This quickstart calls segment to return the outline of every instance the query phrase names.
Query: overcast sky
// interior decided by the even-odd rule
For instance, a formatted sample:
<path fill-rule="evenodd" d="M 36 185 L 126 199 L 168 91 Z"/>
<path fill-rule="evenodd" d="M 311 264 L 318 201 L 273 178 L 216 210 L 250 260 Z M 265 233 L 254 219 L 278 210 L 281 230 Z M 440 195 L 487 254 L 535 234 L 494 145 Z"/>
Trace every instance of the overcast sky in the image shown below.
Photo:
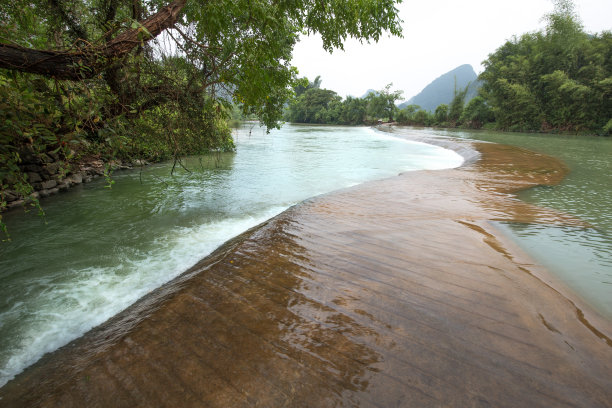
<path fill-rule="evenodd" d="M 299 69 L 300 75 L 313 80 L 317 75 L 321 75 L 323 87 L 334 90 L 343 97 L 347 95 L 361 96 L 369 89 L 381 89 L 392 81 L 394 90 L 404 90 L 404 100 L 414 96 L 435 78 L 463 64 L 470 64 L 478 74 L 483 70 L 482 61 L 512 36 L 540 29 L 546 26 L 541 17 L 553 10 L 553 4 L 548 0 L 404 0 L 400 7 L 404 39 L 384 37 L 378 43 L 362 44 L 350 39 L 345 45 L 345 51 L 336 50 L 331 55 L 322 50 L 320 37 L 303 37 L 294 50 L 293 65 Z M 594 33 L 612 29 L 612 0 L 575 0 L 576 9 L 587 32 Z"/>

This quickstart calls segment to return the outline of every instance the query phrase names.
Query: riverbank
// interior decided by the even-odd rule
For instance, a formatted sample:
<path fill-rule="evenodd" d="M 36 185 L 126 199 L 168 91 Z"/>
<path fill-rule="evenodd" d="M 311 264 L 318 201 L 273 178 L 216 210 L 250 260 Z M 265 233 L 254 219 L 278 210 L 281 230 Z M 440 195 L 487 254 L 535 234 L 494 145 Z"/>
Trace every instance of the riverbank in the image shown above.
<path fill-rule="evenodd" d="M 44 153 L 37 155 L 25 155 L 20 167 L 32 189 L 32 193 L 26 199 L 14 189 L 0 190 L 0 198 L 7 201 L 4 207 L 0 206 L 0 213 L 6 211 L 22 207 L 33 202 L 56 194 L 83 183 L 88 183 L 97 178 L 108 175 L 117 170 L 131 169 L 135 166 L 141 166 L 148 163 L 143 160 L 125 163 L 119 159 L 112 160 L 108 162 L 103 161 L 100 156 L 88 155 L 73 163 L 69 163 L 61 158 L 57 153 L 48 154 Z"/>
<path fill-rule="evenodd" d="M 524 150 L 493 144 L 475 144 L 482 158 L 459 169 L 411 172 L 311 199 L 232 240 L 187 272 L 83 337 L 49 355 L 0 389 L 0 401 L 9 406 L 132 406 L 136 405 L 201 406 L 544 406 L 611 406 L 610 324 L 569 299 L 540 278 L 547 275 L 494 229 L 490 220 L 523 220 L 581 225 L 581 221 L 520 202 L 511 193 L 537 184 L 554 184 L 563 177 L 567 169 L 555 159 Z"/>

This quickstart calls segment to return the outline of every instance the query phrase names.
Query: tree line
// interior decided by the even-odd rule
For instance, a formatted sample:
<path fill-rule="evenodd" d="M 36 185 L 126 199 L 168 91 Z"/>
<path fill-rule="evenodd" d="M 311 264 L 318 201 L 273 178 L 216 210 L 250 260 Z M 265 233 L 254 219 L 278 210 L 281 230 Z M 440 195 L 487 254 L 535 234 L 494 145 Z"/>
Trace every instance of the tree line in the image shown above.
<path fill-rule="evenodd" d="M 399 109 L 394 104 L 401 93 L 390 91 L 389 87 L 361 99 L 349 97 L 343 101 L 335 92 L 311 86 L 304 92 L 296 92 L 297 98 L 290 103 L 285 116 L 288 121 L 307 123 L 353 124 L 368 124 L 377 120 L 392 121 L 407 125 L 498 129 L 512 131 L 564 131 L 608 135 L 612 134 L 612 33 L 607 31 L 597 34 L 588 34 L 584 30 L 570 0 L 557 0 L 553 12 L 545 17 L 547 24 L 543 30 L 512 38 L 490 55 L 484 62 L 485 70 L 478 76 L 482 85 L 477 96 L 466 103 L 465 98 L 468 88 L 455 90 L 451 103 L 439 105 L 434 112 L 425 111 L 415 104 Z"/>
<path fill-rule="evenodd" d="M 454 97 L 450 104 L 440 104 L 433 113 L 422 109 L 417 105 L 408 105 L 401 109 L 396 106 L 397 101 L 402 98 L 402 91 L 393 91 L 391 83 L 381 90 L 370 92 L 363 98 L 358 98 L 350 96 L 343 100 L 335 91 L 320 87 L 321 79 L 319 75 L 312 83 L 306 78 L 301 79 L 302 83 L 294 88 L 295 96 L 287 105 L 284 116 L 285 121 L 296 123 L 321 124 L 356 125 L 368 125 L 383 122 L 394 122 L 406 125 L 455 127 L 463 125 L 476 128 L 493 120 L 493 113 L 482 96 L 475 97 L 465 105 L 465 99 L 469 86 L 461 90 L 455 89 Z"/>
<path fill-rule="evenodd" d="M 289 103 L 285 111 L 284 120 L 295 123 L 326 124 L 358 125 L 374 123 L 381 118 L 393 119 L 396 112 L 395 102 L 401 98 L 402 91 L 391 91 L 392 84 L 387 85 L 385 89 L 375 92 L 371 92 L 364 98 L 348 97 L 344 100 L 334 91 L 320 87 L 321 79 L 318 75 L 312 83 L 306 78 L 301 78 L 299 83 L 294 88 L 295 96 Z"/>
<path fill-rule="evenodd" d="M 557 0 L 554 12 L 546 16 L 547 25 L 544 30 L 514 38 L 495 51 L 484 63 L 485 69 L 480 78 L 484 81 L 481 94 L 490 107 L 499 128 L 510 130 L 538 130 L 585 131 L 609 135 L 612 130 L 612 33 L 608 31 L 597 34 L 589 34 L 585 32 L 574 9 L 573 3 L 568 0 Z"/>

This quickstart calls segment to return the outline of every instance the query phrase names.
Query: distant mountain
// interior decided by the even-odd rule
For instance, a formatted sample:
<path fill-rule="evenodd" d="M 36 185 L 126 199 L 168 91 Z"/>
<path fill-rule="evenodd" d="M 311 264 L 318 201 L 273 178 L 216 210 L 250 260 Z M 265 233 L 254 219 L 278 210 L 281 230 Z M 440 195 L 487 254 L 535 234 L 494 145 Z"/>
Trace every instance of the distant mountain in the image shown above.
<path fill-rule="evenodd" d="M 423 109 L 433 112 L 441 104 L 450 104 L 454 96 L 455 82 L 455 78 L 457 90 L 461 90 L 470 85 L 466 96 L 465 103 L 477 95 L 481 83 L 477 80 L 477 76 L 471 65 L 466 64 L 458 67 L 444 74 L 436 79 L 424 88 L 420 93 L 399 105 L 400 109 L 409 105 L 418 105 Z"/>
<path fill-rule="evenodd" d="M 375 95 L 379 93 L 377 91 L 372 89 L 368 89 L 365 94 L 364 94 L 359 98 L 363 99 L 367 97 L 367 96 L 371 94 L 375 94 Z"/>

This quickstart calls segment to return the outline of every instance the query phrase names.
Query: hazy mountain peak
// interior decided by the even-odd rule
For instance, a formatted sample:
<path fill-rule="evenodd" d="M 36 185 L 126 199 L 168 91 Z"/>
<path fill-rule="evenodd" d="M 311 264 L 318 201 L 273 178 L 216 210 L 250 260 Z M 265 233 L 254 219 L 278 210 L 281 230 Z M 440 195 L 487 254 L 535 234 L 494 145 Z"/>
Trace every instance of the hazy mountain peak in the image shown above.
<path fill-rule="evenodd" d="M 476 74 L 472 66 L 468 64 L 464 64 L 438 77 L 429 84 L 418 94 L 414 96 L 407 101 L 399 105 L 400 108 L 410 105 L 419 105 L 423 110 L 434 111 L 439 104 L 450 104 L 454 96 L 455 84 L 455 79 L 457 90 L 464 89 L 469 83 L 470 87 L 466 96 L 466 103 L 476 95 L 479 87 Z"/>

